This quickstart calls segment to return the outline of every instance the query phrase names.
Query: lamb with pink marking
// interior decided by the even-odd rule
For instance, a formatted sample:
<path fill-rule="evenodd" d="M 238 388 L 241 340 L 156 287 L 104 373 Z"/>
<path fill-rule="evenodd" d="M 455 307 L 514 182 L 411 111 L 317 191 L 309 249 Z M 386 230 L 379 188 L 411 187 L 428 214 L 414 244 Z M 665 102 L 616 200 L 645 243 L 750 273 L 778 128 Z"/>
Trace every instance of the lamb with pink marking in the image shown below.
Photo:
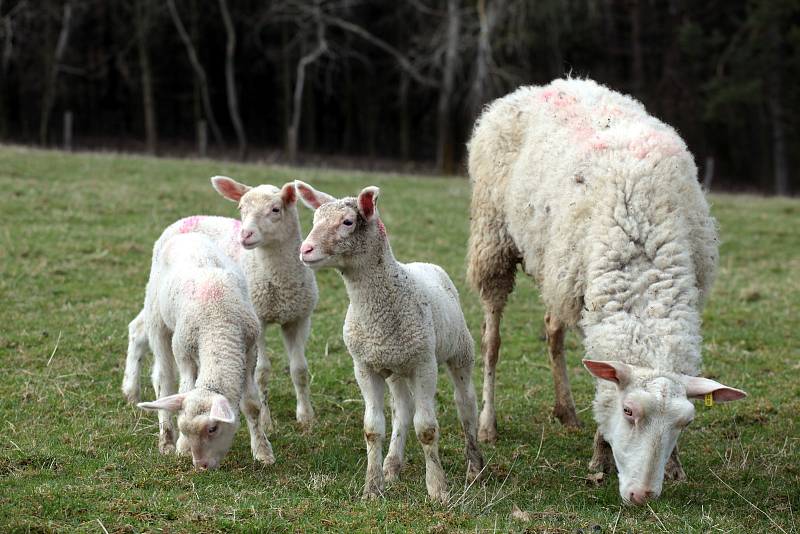
<path fill-rule="evenodd" d="M 313 423 L 314 413 L 310 398 L 310 384 L 305 348 L 310 331 L 311 316 L 318 300 L 318 290 L 313 272 L 300 261 L 298 255 L 301 239 L 300 225 L 296 205 L 296 195 L 294 183 L 287 183 L 280 189 L 271 185 L 249 186 L 223 176 L 217 176 L 211 179 L 213 187 L 225 198 L 238 204 L 242 220 L 211 216 L 193 216 L 179 220 L 165 229 L 161 238 L 194 232 L 208 236 L 226 255 L 240 266 L 246 278 L 249 295 L 263 328 L 272 323 L 280 326 L 296 396 L 296 420 L 305 427 Z M 129 324 L 129 343 L 122 391 L 129 402 L 138 402 L 140 394 L 139 377 L 142 358 L 149 347 L 143 328 L 145 316 L 143 311 Z M 258 337 L 258 362 L 255 374 L 259 390 L 266 404 L 270 366 L 263 339 Z M 267 414 L 267 426 L 272 428 L 271 416 Z"/>
<path fill-rule="evenodd" d="M 163 236 L 155 243 L 150 274 L 146 290 L 142 327 L 154 354 L 152 381 L 158 400 L 137 404 L 140 408 L 159 411 L 159 449 L 163 454 L 175 452 L 192 456 L 194 467 L 200 470 L 217 468 L 230 448 L 239 423 L 238 411 L 243 412 L 249 428 L 253 458 L 265 464 L 274 464 L 274 453 L 265 431 L 266 416 L 269 412 L 254 383 L 254 371 L 257 360 L 257 341 L 261 334 L 258 318 L 248 296 L 246 280 L 239 266 L 226 256 L 212 240 L 199 233 L 180 233 L 173 236 Z M 177 411 L 177 443 L 175 439 L 176 430 L 172 416 Z M 178 377 L 179 389 L 175 391 Z"/>
<path fill-rule="evenodd" d="M 677 479 L 685 477 L 677 456 L 677 437 L 695 416 L 691 400 L 710 395 L 717 403 L 744 398 L 744 392 L 701 377 L 701 308 L 712 286 L 718 258 L 718 232 L 697 179 L 697 171 L 691 154 L 673 129 L 648 114 L 640 103 L 589 80 L 563 79 L 542 87 L 524 87 L 490 104 L 478 119 L 469 146 L 469 171 L 473 188 L 467 279 L 480 296 L 484 310 L 482 342 L 484 378 L 479 437 L 486 442 L 498 439 L 494 395 L 500 341 L 500 320 L 519 265 L 536 281 L 546 308 L 545 323 L 555 394 L 554 414 L 564 425 L 579 426 L 569 383 L 563 348 L 564 329 L 577 326 L 583 337 L 587 369 L 598 378 L 594 409 L 598 426 L 591 468 L 609 471 L 616 465 L 622 499 L 639 504 L 660 495 L 664 476 Z"/>

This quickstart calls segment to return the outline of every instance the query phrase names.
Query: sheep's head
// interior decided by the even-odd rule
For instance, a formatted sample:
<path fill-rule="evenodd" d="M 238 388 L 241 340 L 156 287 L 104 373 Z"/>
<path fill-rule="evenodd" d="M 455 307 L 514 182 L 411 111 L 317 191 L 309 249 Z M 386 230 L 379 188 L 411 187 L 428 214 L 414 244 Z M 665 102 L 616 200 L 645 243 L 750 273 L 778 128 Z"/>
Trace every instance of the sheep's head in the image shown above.
<path fill-rule="evenodd" d="M 616 385 L 616 393 L 610 397 L 605 396 L 595 403 L 595 416 L 600 432 L 611 447 L 619 478 L 619 493 L 626 503 L 641 504 L 660 495 L 667 461 L 676 445 L 679 435 L 694 419 L 695 410 L 691 400 L 705 399 L 708 394 L 714 402 L 726 402 L 744 398 L 746 393 L 709 379 L 659 371 L 612 361 L 583 360 L 584 365 L 595 377 Z"/>
<path fill-rule="evenodd" d="M 337 199 L 328 194 L 317 191 L 307 184 L 297 181 L 296 186 L 298 194 L 305 205 L 314 210 L 313 228 L 303 242 L 300 249 L 300 258 L 308 266 L 314 268 L 326 267 L 347 268 L 369 251 L 371 242 L 377 239 L 385 239 L 385 230 L 379 218 L 376 203 L 380 188 L 373 186 L 364 188 L 358 196 Z"/>
<path fill-rule="evenodd" d="M 164 410 L 178 413 L 178 425 L 181 435 L 180 440 L 185 440 L 185 444 L 178 443 L 180 453 L 182 446 L 191 451 L 194 467 L 199 470 L 214 469 L 218 468 L 222 460 L 229 450 L 239 424 L 238 413 L 223 395 L 203 388 L 197 388 L 185 393 L 180 393 L 161 398 L 155 401 L 139 403 L 138 407 L 148 410 Z"/>
<path fill-rule="evenodd" d="M 261 185 L 252 187 L 223 176 L 216 176 L 210 179 L 213 186 L 220 195 L 227 199 L 238 203 L 242 221 L 240 241 L 244 248 L 249 249 L 284 241 L 295 235 L 299 224 L 296 206 L 296 195 L 294 183 L 287 183 L 280 189 L 271 185 Z"/>

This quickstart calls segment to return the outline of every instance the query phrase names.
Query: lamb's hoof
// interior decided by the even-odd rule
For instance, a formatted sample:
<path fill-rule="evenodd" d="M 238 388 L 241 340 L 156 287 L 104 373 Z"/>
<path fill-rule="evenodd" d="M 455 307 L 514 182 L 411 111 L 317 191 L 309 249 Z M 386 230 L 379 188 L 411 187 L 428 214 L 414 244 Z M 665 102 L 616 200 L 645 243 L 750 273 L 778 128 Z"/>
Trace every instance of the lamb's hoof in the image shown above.
<path fill-rule="evenodd" d="M 122 390 L 123 395 L 126 401 L 131 404 L 138 404 L 140 401 L 140 392 L 139 388 L 123 385 Z"/>
<path fill-rule="evenodd" d="M 182 456 L 191 456 L 191 449 L 187 439 L 182 435 L 178 439 L 176 444 L 175 451 L 177 455 Z"/>
<path fill-rule="evenodd" d="M 374 484 L 369 484 L 365 486 L 362 495 L 362 499 L 367 501 L 376 500 L 380 498 L 383 493 L 383 489 Z"/>
<path fill-rule="evenodd" d="M 665 473 L 664 475 L 666 480 L 680 482 L 685 481 L 687 477 L 680 463 L 678 462 L 674 462 L 671 457 L 667 463 L 665 467 Z"/>
<path fill-rule="evenodd" d="M 466 479 L 468 484 L 472 483 L 480 478 L 483 472 L 483 462 L 477 465 L 470 461 L 468 464 L 467 471 Z"/>
<path fill-rule="evenodd" d="M 269 446 L 262 444 L 253 454 L 255 460 L 265 465 L 269 466 L 274 464 L 276 460 L 274 454 L 272 450 Z"/>
<path fill-rule="evenodd" d="M 553 414 L 561 423 L 564 426 L 570 428 L 580 428 L 582 424 L 575 413 L 574 409 L 565 408 L 558 405 L 554 407 Z"/>
<path fill-rule="evenodd" d="M 161 454 L 166 455 L 175 454 L 176 450 L 174 443 L 170 442 L 161 443 L 160 441 L 159 446 L 159 450 Z"/>
<path fill-rule="evenodd" d="M 431 500 L 443 504 L 447 504 L 449 498 L 449 494 L 445 485 L 437 488 L 428 488 L 428 494 Z"/>
<path fill-rule="evenodd" d="M 296 420 L 300 427 L 304 431 L 309 431 L 313 428 L 315 419 L 313 409 L 309 409 L 307 410 L 302 410 L 298 409 L 296 413 Z"/>
<path fill-rule="evenodd" d="M 402 468 L 402 462 L 395 457 L 387 456 L 384 461 L 383 470 L 385 481 L 387 483 L 392 483 L 398 480 L 400 472 Z"/>
<path fill-rule="evenodd" d="M 483 443 L 487 443 L 492 444 L 496 443 L 498 435 L 495 421 L 485 422 L 482 418 L 478 430 L 478 440 Z"/>

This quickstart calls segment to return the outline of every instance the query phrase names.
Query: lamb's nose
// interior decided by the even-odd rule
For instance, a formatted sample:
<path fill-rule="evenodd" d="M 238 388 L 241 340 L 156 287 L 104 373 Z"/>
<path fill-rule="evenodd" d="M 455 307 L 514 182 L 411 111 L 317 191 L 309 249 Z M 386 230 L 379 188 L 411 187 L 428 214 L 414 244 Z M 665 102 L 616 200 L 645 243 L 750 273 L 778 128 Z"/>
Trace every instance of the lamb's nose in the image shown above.
<path fill-rule="evenodd" d="M 206 461 L 200 461 L 195 464 L 195 466 L 198 470 L 203 471 L 208 469 L 208 462 Z"/>
<path fill-rule="evenodd" d="M 630 492 L 630 500 L 636 504 L 643 504 L 654 497 L 654 492 L 647 490 L 635 490 Z"/>
<path fill-rule="evenodd" d="M 301 248 L 301 253 L 303 254 L 307 254 L 313 251 L 314 250 L 314 246 L 310 244 L 304 243 Z"/>
<path fill-rule="evenodd" d="M 241 233 L 241 240 L 243 241 L 247 241 L 254 234 L 254 230 L 242 230 Z"/>

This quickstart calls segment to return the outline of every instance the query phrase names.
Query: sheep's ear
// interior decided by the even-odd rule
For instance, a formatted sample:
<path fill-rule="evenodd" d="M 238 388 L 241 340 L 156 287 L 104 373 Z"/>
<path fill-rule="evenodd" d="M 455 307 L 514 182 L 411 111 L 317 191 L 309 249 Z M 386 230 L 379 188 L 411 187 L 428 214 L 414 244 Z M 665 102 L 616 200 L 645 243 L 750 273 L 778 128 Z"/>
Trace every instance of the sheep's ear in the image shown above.
<path fill-rule="evenodd" d="M 236 415 L 227 399 L 221 395 L 216 395 L 213 399 L 209 415 L 210 419 L 225 423 L 232 423 L 235 421 Z"/>
<path fill-rule="evenodd" d="M 304 204 L 310 209 L 315 210 L 322 205 L 336 200 L 334 197 L 323 192 L 318 191 L 309 185 L 297 179 L 294 183 L 296 190 Z"/>
<path fill-rule="evenodd" d="M 223 197 L 234 202 L 238 202 L 245 193 L 252 189 L 252 187 L 240 183 L 228 177 L 222 176 L 213 176 L 211 180 L 212 185 L 217 192 Z"/>
<path fill-rule="evenodd" d="M 147 410 L 164 410 L 172 412 L 178 411 L 182 408 L 186 393 L 178 393 L 150 402 L 142 402 L 137 404 L 137 407 Z"/>
<path fill-rule="evenodd" d="M 297 200 L 297 196 L 296 189 L 294 182 L 291 182 L 284 184 L 281 190 L 281 198 L 285 206 L 291 206 L 295 204 Z"/>
<path fill-rule="evenodd" d="M 629 365 L 616 361 L 601 361 L 585 359 L 582 362 L 588 371 L 595 377 L 615 383 L 621 387 L 623 387 L 629 382 L 632 369 Z"/>
<path fill-rule="evenodd" d="M 359 210 L 363 216 L 367 221 L 371 221 L 377 216 L 377 207 L 376 205 L 380 190 L 377 186 L 368 186 L 362 190 L 358 197 L 358 204 Z"/>
<path fill-rule="evenodd" d="M 687 399 L 704 399 L 706 395 L 712 394 L 714 402 L 725 402 L 739 400 L 746 397 L 747 393 L 738 389 L 729 387 L 713 380 L 705 378 L 683 375 L 683 381 L 686 388 Z"/>

